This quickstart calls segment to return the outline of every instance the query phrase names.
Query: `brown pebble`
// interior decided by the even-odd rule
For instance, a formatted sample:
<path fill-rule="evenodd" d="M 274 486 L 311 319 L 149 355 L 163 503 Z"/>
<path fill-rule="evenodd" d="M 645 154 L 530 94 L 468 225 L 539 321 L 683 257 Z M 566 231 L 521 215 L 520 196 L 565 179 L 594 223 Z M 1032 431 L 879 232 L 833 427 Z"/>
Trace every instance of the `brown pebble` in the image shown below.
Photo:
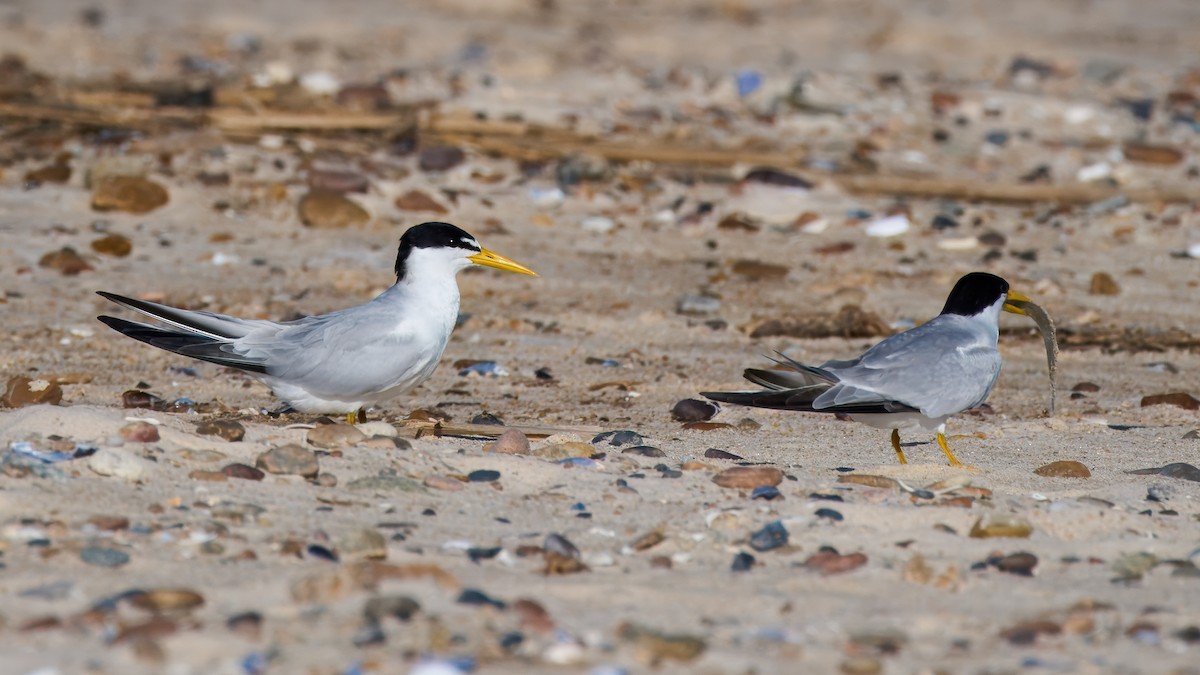
<path fill-rule="evenodd" d="M 438 475 L 434 474 L 426 477 L 423 481 L 424 486 L 439 490 L 456 492 L 465 489 L 466 485 L 463 481 L 443 475 Z"/>
<path fill-rule="evenodd" d="M 1141 401 L 1141 406 L 1145 407 L 1157 405 L 1173 405 L 1190 411 L 1200 410 L 1200 400 L 1187 393 L 1178 392 L 1166 394 L 1144 396 Z"/>
<path fill-rule="evenodd" d="M 717 471 L 718 467 L 707 463 L 696 460 L 689 460 L 684 462 L 680 465 L 680 469 L 684 471 L 694 471 L 698 470 L 707 471 Z"/>
<path fill-rule="evenodd" d="M 316 477 L 319 472 L 319 464 L 317 456 L 314 452 L 296 444 L 287 444 L 270 450 L 259 455 L 256 460 L 256 467 L 273 474 L 298 475 L 311 479 Z"/>
<path fill-rule="evenodd" d="M 127 257 L 132 251 L 132 243 L 127 237 L 117 234 L 110 234 L 91 242 L 90 246 L 92 250 L 98 253 L 115 257 Z"/>
<path fill-rule="evenodd" d="M 450 211 L 444 206 L 425 193 L 418 190 L 411 190 L 396 198 L 394 203 L 397 208 L 404 211 L 414 211 L 429 212 L 437 214 L 445 214 Z"/>
<path fill-rule="evenodd" d="M 531 451 L 533 456 L 553 461 L 576 457 L 589 457 L 596 452 L 595 448 L 589 443 L 574 441 L 567 441 L 562 443 L 544 445 Z"/>
<path fill-rule="evenodd" d="M 779 469 L 772 467 L 732 467 L 716 474 L 712 479 L 714 483 L 725 488 L 751 489 L 761 486 L 776 486 L 784 480 L 784 473 Z"/>
<path fill-rule="evenodd" d="M 1120 294 L 1120 288 L 1116 281 L 1107 272 L 1097 272 L 1092 275 L 1089 289 L 1089 293 L 1093 295 L 1099 295 L 1114 296 Z"/>
<path fill-rule="evenodd" d="M 313 484 L 319 487 L 336 487 L 338 484 L 338 479 L 335 474 L 322 473 L 312 480 Z"/>
<path fill-rule="evenodd" d="M 661 531 L 655 530 L 642 535 L 630 543 L 630 548 L 636 551 L 642 551 L 654 547 L 666 539 L 665 535 Z"/>
<path fill-rule="evenodd" d="M 555 551 L 543 551 L 543 558 L 545 565 L 543 572 L 546 576 L 562 575 L 590 571 L 590 568 L 579 559 L 565 555 Z"/>
<path fill-rule="evenodd" d="M 665 661 L 691 662 L 703 654 L 707 647 L 706 642 L 700 638 L 684 634 L 670 634 L 626 621 L 616 628 L 617 636 L 624 641 L 633 643 L 635 659 L 647 666 L 656 668 Z"/>
<path fill-rule="evenodd" d="M 164 400 L 147 392 L 136 390 L 128 390 L 122 393 L 122 407 L 127 408 L 142 409 L 163 410 L 167 405 Z"/>
<path fill-rule="evenodd" d="M 733 273 L 753 281 L 766 280 L 775 280 L 785 278 L 789 271 L 789 267 L 754 260 L 742 259 L 734 262 L 732 268 Z"/>
<path fill-rule="evenodd" d="M 704 452 L 704 457 L 711 459 L 736 460 L 742 460 L 742 457 L 726 451 L 714 448 L 709 448 Z"/>
<path fill-rule="evenodd" d="M 313 169 L 309 171 L 307 183 L 310 189 L 319 190 L 325 190 L 340 193 L 352 192 L 357 193 L 367 193 L 370 187 L 370 183 L 366 176 L 356 172 Z"/>
<path fill-rule="evenodd" d="M 149 590 L 135 595 L 129 598 L 130 606 L 157 614 L 186 612 L 201 606 L 205 603 L 204 596 L 193 590 L 182 588 L 162 588 Z"/>
<path fill-rule="evenodd" d="M 435 146 L 421 151 L 418 160 L 418 165 L 421 170 L 430 172 L 439 171 L 445 171 L 455 167 L 465 160 L 465 154 L 461 149 L 451 146 Z"/>
<path fill-rule="evenodd" d="M 501 454 L 509 454 L 526 455 L 530 454 L 530 443 L 527 436 L 523 432 L 518 429 L 506 429 L 494 442 L 484 445 L 483 452 L 493 452 Z"/>
<path fill-rule="evenodd" d="M 823 575 L 831 575 L 849 572 L 866 564 L 867 556 L 862 553 L 855 553 L 844 555 L 831 551 L 821 551 L 807 558 L 803 566 L 809 569 L 819 572 Z"/>
<path fill-rule="evenodd" d="M 328 190 L 312 190 L 301 198 L 298 208 L 301 221 L 304 225 L 318 229 L 341 229 L 364 225 L 370 221 L 371 216 L 364 208 L 340 193 Z"/>
<path fill-rule="evenodd" d="M 1058 635 L 1063 631 L 1059 624 L 1047 619 L 1040 619 L 1022 622 L 1001 631 L 1000 636 L 1011 644 L 1021 646 L 1033 644 L 1039 635 Z"/>
<path fill-rule="evenodd" d="M 87 523 L 99 530 L 104 531 L 115 531 L 127 529 L 130 523 L 128 518 L 120 516 L 96 515 L 89 518 Z"/>
<path fill-rule="evenodd" d="M 165 187 L 144 177 L 130 176 L 110 176 L 99 181 L 93 190 L 91 204 L 93 209 L 100 211 L 118 211 L 136 214 L 144 214 L 154 210 L 168 203 L 169 195 Z"/>
<path fill-rule="evenodd" d="M 1176 148 L 1170 146 L 1146 144 L 1138 142 L 1128 142 L 1123 145 L 1122 151 L 1125 158 L 1130 162 L 1163 165 L 1173 165 L 1182 162 L 1184 158 L 1183 152 Z"/>
<path fill-rule="evenodd" d="M 248 480 L 259 481 L 263 480 L 265 476 L 264 472 L 256 468 L 245 464 L 238 463 L 234 463 L 226 466 L 221 469 L 221 473 L 231 478 L 236 478 Z"/>
<path fill-rule="evenodd" d="M 1019 552 L 1003 556 L 995 562 L 995 566 L 1001 571 L 1022 576 L 1032 576 L 1035 568 L 1038 562 L 1038 558 L 1034 554 L 1026 552 Z"/>
<path fill-rule="evenodd" d="M 156 425 L 143 421 L 131 423 L 121 428 L 119 432 L 123 439 L 129 442 L 136 442 L 140 443 L 157 442 L 160 438 L 159 430 Z"/>
<path fill-rule="evenodd" d="M 672 407 L 671 414 L 673 419 L 680 422 L 702 422 L 710 420 L 720 409 L 716 404 L 698 399 L 684 399 L 679 401 Z"/>
<path fill-rule="evenodd" d="M 1085 381 L 1076 384 L 1072 389 L 1073 392 L 1092 393 L 1100 392 L 1101 388 L 1098 384 Z"/>
<path fill-rule="evenodd" d="M 92 266 L 70 246 L 66 246 L 61 249 L 44 254 L 39 260 L 39 267 L 57 270 L 64 276 L 76 276 L 82 272 L 93 270 Z"/>
<path fill-rule="evenodd" d="M 1091 475 L 1090 471 L 1083 463 L 1073 460 L 1059 460 L 1041 466 L 1034 470 L 1034 473 L 1041 476 L 1050 477 L 1089 478 Z"/>
<path fill-rule="evenodd" d="M 61 387 L 49 379 L 34 379 L 24 376 L 16 376 L 9 379 L 4 393 L 0 398 L 0 407 L 16 408 L 41 404 L 58 405 L 62 400 L 63 392 Z"/>
<path fill-rule="evenodd" d="M 200 435 L 204 435 L 217 436 L 229 442 L 235 442 L 243 440 L 245 433 L 245 428 L 241 423 L 235 420 L 225 419 L 214 419 L 201 422 L 197 426 L 195 432 Z"/>
<path fill-rule="evenodd" d="M 190 472 L 187 476 L 191 479 L 212 482 L 222 482 L 227 481 L 229 476 L 221 471 L 202 470 L 198 469 Z"/>
<path fill-rule="evenodd" d="M 776 319 L 769 319 L 747 327 L 751 338 L 773 337 L 822 338 L 866 338 L 887 336 L 893 332 L 885 321 L 875 313 L 864 310 L 857 305 L 843 305 L 837 312 L 811 313 Z"/>
<path fill-rule="evenodd" d="M 72 170 L 70 166 L 61 162 L 56 162 L 52 164 L 28 171 L 23 178 L 26 183 L 47 184 L 66 184 L 70 179 L 72 174 Z"/>
<path fill-rule="evenodd" d="M 696 422 L 689 422 L 682 425 L 683 429 L 705 431 L 720 429 L 732 428 L 733 424 L 707 421 L 698 421 Z"/>
<path fill-rule="evenodd" d="M 651 568 L 660 569 L 673 569 L 673 564 L 672 560 L 669 556 L 663 555 L 658 555 L 651 557 L 650 562 Z"/>
<path fill-rule="evenodd" d="M 839 671 L 844 675 L 877 675 L 884 672 L 883 664 L 878 658 L 864 655 L 857 655 L 846 658 L 839 666 Z"/>
<path fill-rule="evenodd" d="M 838 476 L 837 483 L 866 485 L 864 486 L 887 489 L 899 489 L 899 483 L 894 479 L 889 477 L 869 474 L 847 474 Z"/>
<path fill-rule="evenodd" d="M 545 608 L 539 603 L 533 600 L 521 598 L 515 601 L 510 609 L 517 614 L 520 619 L 522 629 L 535 633 L 550 634 L 555 628 L 554 622 Z"/>
<path fill-rule="evenodd" d="M 350 447 L 366 439 L 366 435 L 356 427 L 345 424 L 322 424 L 316 426 L 307 433 L 307 442 L 315 446 L 324 449 Z"/>

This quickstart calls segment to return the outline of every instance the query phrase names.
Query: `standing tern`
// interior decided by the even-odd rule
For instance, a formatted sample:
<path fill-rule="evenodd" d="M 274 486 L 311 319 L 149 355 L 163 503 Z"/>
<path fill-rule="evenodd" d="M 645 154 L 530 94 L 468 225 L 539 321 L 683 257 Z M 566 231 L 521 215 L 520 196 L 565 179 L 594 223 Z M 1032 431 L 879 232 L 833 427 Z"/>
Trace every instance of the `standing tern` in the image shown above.
<path fill-rule="evenodd" d="M 855 421 L 880 429 L 892 429 L 891 441 L 901 465 L 907 462 L 900 445 L 899 430 L 936 430 L 937 441 L 952 466 L 962 465 L 948 447 L 944 434 L 946 421 L 953 415 L 984 403 L 998 378 L 1002 360 L 997 348 L 1000 311 L 1026 315 L 1021 305 L 1030 302 L 1025 296 L 1010 290 L 1008 282 L 992 274 L 977 272 L 964 275 L 952 290 L 940 315 L 924 324 L 886 339 L 851 360 L 831 360 L 817 367 L 805 365 L 780 354 L 778 369 L 745 369 L 744 377 L 766 389 L 734 392 L 702 392 L 705 397 L 717 401 L 764 408 L 845 414 Z"/>
<path fill-rule="evenodd" d="M 365 406 L 395 397 L 427 380 L 435 370 L 457 321 L 460 299 L 456 273 L 474 264 L 535 276 L 533 270 L 481 247 L 472 235 L 448 223 L 428 222 L 410 228 L 400 238 L 395 267 L 397 282 L 370 301 L 358 306 L 287 322 L 237 318 L 205 311 L 185 310 L 104 292 L 98 295 L 167 324 L 167 328 L 103 315 L 97 319 L 126 336 L 178 354 L 242 370 L 261 380 L 292 409 L 307 413 L 344 413 L 352 424 Z"/>

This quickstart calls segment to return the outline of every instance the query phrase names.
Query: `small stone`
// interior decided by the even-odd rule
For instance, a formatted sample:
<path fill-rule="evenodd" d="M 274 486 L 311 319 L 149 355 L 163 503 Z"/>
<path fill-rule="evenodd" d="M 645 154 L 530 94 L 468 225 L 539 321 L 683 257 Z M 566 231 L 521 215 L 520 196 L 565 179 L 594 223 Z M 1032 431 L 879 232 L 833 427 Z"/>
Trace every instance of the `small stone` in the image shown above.
<path fill-rule="evenodd" d="M 313 169 L 308 172 L 307 182 L 309 189 L 318 189 L 341 193 L 353 192 L 358 193 L 367 193 L 370 188 L 370 181 L 363 174 L 351 171 L 342 171 Z"/>
<path fill-rule="evenodd" d="M 404 211 L 413 211 L 428 212 L 438 214 L 447 214 L 450 210 L 423 192 L 416 190 L 410 190 L 395 199 L 394 203 L 397 208 Z"/>
<path fill-rule="evenodd" d="M 382 470 L 379 474 L 355 479 L 346 484 L 348 489 L 382 492 L 426 492 L 422 484 L 412 479 L 390 473 L 386 470 Z"/>
<path fill-rule="evenodd" d="M 590 444 L 577 441 L 568 441 L 560 443 L 549 444 L 533 449 L 531 455 L 548 460 L 555 461 L 572 458 L 587 458 L 596 453 L 595 447 Z"/>
<path fill-rule="evenodd" d="M 383 534 L 372 528 L 361 528 L 352 531 L 339 538 L 337 544 L 337 548 L 341 558 L 348 561 L 357 560 L 383 560 L 387 558 L 387 542 Z"/>
<path fill-rule="evenodd" d="M 968 536 L 975 538 L 991 538 L 996 537 L 1027 538 L 1033 533 L 1033 526 L 1026 519 L 1016 516 L 1011 516 L 1000 514 L 979 517 L 973 525 Z"/>
<path fill-rule="evenodd" d="M 451 146 L 437 146 L 420 151 L 418 165 L 422 171 L 432 172 L 445 171 L 451 169 L 465 161 L 465 154 L 461 149 Z"/>
<path fill-rule="evenodd" d="M 704 457 L 711 459 L 731 460 L 735 461 L 744 459 L 744 458 L 735 454 L 722 450 L 714 448 L 709 448 L 704 452 Z"/>
<path fill-rule="evenodd" d="M 844 516 L 837 510 L 829 508 L 821 508 L 814 511 L 814 516 L 818 518 L 824 518 L 834 522 L 841 522 L 844 520 Z"/>
<path fill-rule="evenodd" d="M 1145 407 L 1157 405 L 1173 405 L 1190 411 L 1200 410 L 1200 400 L 1187 393 L 1181 392 L 1165 394 L 1144 396 L 1141 400 L 1141 406 Z"/>
<path fill-rule="evenodd" d="M 469 424 L 496 426 L 505 426 L 505 422 L 501 418 L 494 414 L 487 412 L 482 412 L 472 417 Z"/>
<path fill-rule="evenodd" d="M 265 473 L 254 467 L 239 463 L 232 463 L 222 468 L 219 472 L 230 478 L 235 478 L 256 481 L 262 481 L 265 477 Z"/>
<path fill-rule="evenodd" d="M 719 311 L 721 306 L 721 302 L 718 298 L 707 295 L 688 294 L 679 298 L 676 305 L 676 312 L 683 315 L 694 316 L 701 316 L 713 314 Z"/>
<path fill-rule="evenodd" d="M 145 214 L 167 204 L 170 198 L 166 188 L 144 177 L 115 175 L 106 177 L 97 182 L 93 190 L 91 202 L 92 208 L 98 211 L 118 211 L 136 214 Z"/>
<path fill-rule="evenodd" d="M 296 444 L 287 444 L 270 450 L 259 455 L 256 460 L 256 466 L 261 469 L 272 474 L 297 475 L 310 479 L 316 478 L 319 473 L 319 464 L 317 456 L 314 452 Z"/>
<path fill-rule="evenodd" d="M 132 243 L 127 237 L 114 233 L 95 240 L 91 242 L 90 246 L 93 251 L 102 254 L 120 258 L 127 257 L 132 251 Z"/>
<path fill-rule="evenodd" d="M 1097 272 L 1092 275 L 1089 290 L 1089 294 L 1096 295 L 1114 296 L 1120 294 L 1120 288 L 1116 281 L 1107 272 Z"/>
<path fill-rule="evenodd" d="M 878 675 L 884 672 L 883 664 L 881 660 L 875 657 L 863 655 L 849 656 L 839 664 L 839 672 L 845 675 Z"/>
<path fill-rule="evenodd" d="M 300 200 L 298 208 L 301 221 L 304 225 L 318 229 L 340 229 L 365 225 L 370 221 L 371 216 L 365 209 L 340 193 L 327 190 L 312 190 Z"/>
<path fill-rule="evenodd" d="M 336 487 L 338 484 L 338 479 L 335 475 L 327 473 L 322 473 L 311 480 L 313 484 L 319 487 Z"/>
<path fill-rule="evenodd" d="M 783 495 L 776 487 L 764 485 L 754 488 L 751 494 L 751 499 L 756 500 L 760 499 L 766 501 L 772 501 L 778 499 L 783 499 Z"/>
<path fill-rule="evenodd" d="M 1041 476 L 1050 477 L 1087 478 L 1091 476 L 1090 470 L 1083 463 L 1073 460 L 1059 460 L 1041 466 L 1034 470 L 1034 473 Z"/>
<path fill-rule="evenodd" d="M 85 563 L 100 567 L 119 567 L 129 562 L 130 558 L 129 554 L 123 551 L 113 548 L 97 546 L 91 546 L 83 549 L 80 553 L 80 557 Z"/>
<path fill-rule="evenodd" d="M 494 482 L 499 480 L 501 475 L 499 471 L 491 470 L 477 470 L 470 472 L 467 476 L 468 482 Z"/>
<path fill-rule="evenodd" d="M 685 399 L 676 403 L 671 410 L 672 418 L 680 422 L 694 422 L 710 420 L 721 409 L 715 403 L 694 399 Z"/>
<path fill-rule="evenodd" d="M 669 634 L 626 621 L 617 627 L 616 632 L 618 638 L 633 645 L 634 658 L 647 667 L 657 668 L 666 661 L 685 663 L 693 661 L 703 654 L 708 645 L 702 638 L 684 634 Z"/>
<path fill-rule="evenodd" d="M 883 238 L 897 236 L 906 232 L 910 229 L 911 224 L 909 219 L 906 214 L 901 213 L 874 220 L 868 223 L 864 230 L 867 236 L 879 238 Z"/>
<path fill-rule="evenodd" d="M 396 437 L 398 433 L 396 427 L 384 421 L 375 421 L 355 425 L 363 434 L 369 437 L 375 437 L 379 436 L 392 438 Z"/>
<path fill-rule="evenodd" d="M 226 622 L 226 626 L 228 630 L 250 641 L 257 641 L 261 639 L 263 618 L 262 614 L 256 611 L 246 611 L 231 616 Z"/>
<path fill-rule="evenodd" d="M 723 488 L 752 489 L 763 485 L 776 486 L 784 480 L 784 473 L 779 469 L 772 467 L 732 467 L 715 474 L 712 481 Z"/>
<path fill-rule="evenodd" d="M 460 480 L 446 476 L 436 474 L 427 476 L 423 481 L 423 485 L 430 488 L 445 491 L 462 491 L 466 486 L 464 482 Z"/>
<path fill-rule="evenodd" d="M 831 550 L 822 550 L 806 559 L 803 567 L 819 572 L 824 576 L 845 573 L 867 564 L 867 556 L 862 553 L 843 555 Z"/>
<path fill-rule="evenodd" d="M 785 545 L 788 543 L 789 534 L 787 530 L 780 521 L 776 520 L 769 523 L 757 532 L 753 533 L 749 541 L 749 545 L 755 550 L 761 552 L 766 552 Z"/>
<path fill-rule="evenodd" d="M 355 427 L 345 424 L 322 424 L 316 426 L 307 433 L 307 442 L 317 447 L 325 449 L 343 448 L 355 445 L 365 440 L 367 435 Z"/>
<path fill-rule="evenodd" d="M 187 461 L 202 463 L 214 463 L 227 459 L 227 455 L 218 451 L 203 449 L 184 449 L 179 452 L 180 457 Z"/>
<path fill-rule="evenodd" d="M 1100 391 L 1101 387 L 1097 384 L 1085 381 L 1076 384 L 1072 389 L 1073 392 L 1090 393 L 1095 393 Z"/>
<path fill-rule="evenodd" d="M 69 165 L 60 161 L 56 162 L 27 172 L 24 177 L 25 184 L 64 184 L 68 182 L 72 174 L 72 170 Z"/>
<path fill-rule="evenodd" d="M 1021 622 L 1000 632 L 1000 636 L 1012 644 L 1018 646 L 1026 646 L 1034 643 L 1039 635 L 1059 635 L 1063 630 L 1058 623 L 1045 619 Z"/>
<path fill-rule="evenodd" d="M 157 426 L 148 422 L 142 421 L 127 424 L 119 430 L 120 436 L 127 442 L 134 442 L 141 443 L 156 442 L 160 440 L 160 436 Z"/>
<path fill-rule="evenodd" d="M 123 392 L 122 397 L 122 408 L 162 410 L 167 406 L 166 401 L 147 392 L 134 389 Z"/>
<path fill-rule="evenodd" d="M 213 419 L 199 423 L 195 430 L 197 434 L 206 435 L 217 436 L 229 442 L 237 442 L 243 440 L 245 433 L 245 428 L 241 423 L 235 420 L 227 419 Z"/>
<path fill-rule="evenodd" d="M 651 548 L 657 545 L 666 539 L 665 535 L 660 530 L 654 530 L 639 537 L 629 544 L 630 548 L 636 551 L 643 551 Z"/>
<path fill-rule="evenodd" d="M 530 454 L 530 443 L 527 437 L 520 429 L 506 429 L 493 443 L 486 444 L 483 449 L 484 452 L 493 452 L 501 454 L 505 454 L 526 455 Z"/>
<path fill-rule="evenodd" d="M 629 454 L 646 457 L 657 458 L 665 457 L 666 453 L 659 448 L 653 446 L 639 445 L 622 449 L 621 454 Z"/>
<path fill-rule="evenodd" d="M 645 440 L 643 436 L 631 430 L 619 430 L 600 433 L 591 439 L 591 444 L 598 444 L 606 443 L 613 446 L 633 446 L 643 444 Z"/>
<path fill-rule="evenodd" d="M 136 593 L 129 598 L 130 605 L 139 609 L 157 614 L 186 612 L 204 605 L 205 601 L 204 596 L 197 592 L 186 588 L 160 588 Z"/>
<path fill-rule="evenodd" d="M 82 272 L 93 270 L 92 266 L 70 246 L 66 246 L 61 249 L 47 253 L 40 258 L 38 263 L 40 267 L 57 270 L 64 276 L 76 276 Z"/>
<path fill-rule="evenodd" d="M 87 523 L 98 530 L 103 531 L 116 531 L 128 529 L 130 522 L 128 518 L 120 516 L 96 515 L 89 518 Z"/>
<path fill-rule="evenodd" d="M 475 589 L 468 588 L 462 590 L 455 602 L 461 604 L 477 606 L 490 606 L 500 610 L 504 610 L 508 604 L 501 600 L 492 597 L 482 591 Z"/>
<path fill-rule="evenodd" d="M 1182 162 L 1185 156 L 1179 149 L 1170 146 L 1154 145 L 1136 142 L 1128 142 L 1123 145 L 1122 151 L 1126 159 L 1132 162 L 1162 165 L 1173 165 Z"/>
<path fill-rule="evenodd" d="M 1038 563 L 1038 559 L 1034 554 L 1025 552 L 1017 553 L 1006 555 L 994 561 L 994 566 L 1001 571 L 1021 576 L 1033 576 L 1033 570 Z"/>
<path fill-rule="evenodd" d="M 731 571 L 736 572 L 743 572 L 750 571 L 757 562 L 754 556 L 745 552 L 740 552 L 735 555 L 731 565 Z"/>
<path fill-rule="evenodd" d="M 788 275 L 789 267 L 753 260 L 742 259 L 734 262 L 732 269 L 733 273 L 752 281 L 773 280 L 782 279 Z"/>
<path fill-rule="evenodd" d="M 0 407 L 7 407 L 16 408 L 40 404 L 57 405 L 61 402 L 63 395 L 62 387 L 50 380 L 41 378 L 35 379 L 24 376 L 15 376 L 8 380 L 5 392 L 0 398 Z"/>
<path fill-rule="evenodd" d="M 372 623 L 379 623 L 388 617 L 404 622 L 409 621 L 421 608 L 418 601 L 408 596 L 396 595 L 386 595 L 370 598 L 366 603 L 363 610 L 364 619 Z"/>
<path fill-rule="evenodd" d="M 188 477 L 193 480 L 197 480 L 209 482 L 224 482 L 228 480 L 228 476 L 220 471 L 202 470 L 199 469 L 189 472 Z"/>
<path fill-rule="evenodd" d="M 149 463 L 133 454 L 117 448 L 103 448 L 88 459 L 88 468 L 97 474 L 132 481 L 139 481 L 144 477 Z"/>

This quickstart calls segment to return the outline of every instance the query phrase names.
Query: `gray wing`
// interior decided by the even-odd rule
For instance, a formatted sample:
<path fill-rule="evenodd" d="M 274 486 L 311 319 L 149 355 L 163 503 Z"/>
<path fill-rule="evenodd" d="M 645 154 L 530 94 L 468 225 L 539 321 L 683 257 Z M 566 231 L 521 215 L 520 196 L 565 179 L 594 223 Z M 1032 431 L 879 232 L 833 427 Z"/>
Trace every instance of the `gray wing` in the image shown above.
<path fill-rule="evenodd" d="M 916 409 L 926 416 L 935 418 L 956 413 L 982 403 L 990 392 L 1000 371 L 1001 359 L 993 340 L 976 321 L 952 315 L 942 315 L 923 325 L 892 337 L 874 346 L 854 362 L 833 362 L 823 365 L 838 378 L 838 382 L 814 400 L 814 408 L 830 408 L 884 401 L 896 402 Z"/>

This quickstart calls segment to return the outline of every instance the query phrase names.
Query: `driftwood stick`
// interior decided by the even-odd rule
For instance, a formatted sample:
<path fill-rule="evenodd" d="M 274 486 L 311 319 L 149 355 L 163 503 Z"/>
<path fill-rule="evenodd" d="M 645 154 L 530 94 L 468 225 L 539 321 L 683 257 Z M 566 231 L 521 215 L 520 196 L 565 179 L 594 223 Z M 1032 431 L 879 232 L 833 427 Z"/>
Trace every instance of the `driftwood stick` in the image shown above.
<path fill-rule="evenodd" d="M 505 426 L 462 423 L 443 423 L 420 420 L 407 420 L 404 427 L 415 432 L 416 437 L 431 436 L 471 436 L 495 438 L 510 429 L 517 429 L 530 438 L 542 438 L 561 433 L 573 433 L 585 435 L 592 435 L 603 432 L 605 428 L 590 426 L 574 426 L 562 427 L 509 425 Z"/>
<path fill-rule="evenodd" d="M 1172 186 L 1149 188 L 1124 188 L 1084 183 L 1062 184 L 999 184 L 970 179 L 948 178 L 916 178 L 880 175 L 849 175 L 835 177 L 834 181 L 848 192 L 860 194 L 880 194 L 1015 203 L 1049 202 L 1075 204 L 1088 204 L 1124 195 L 1133 202 L 1186 202 L 1200 199 L 1200 189 Z"/>

